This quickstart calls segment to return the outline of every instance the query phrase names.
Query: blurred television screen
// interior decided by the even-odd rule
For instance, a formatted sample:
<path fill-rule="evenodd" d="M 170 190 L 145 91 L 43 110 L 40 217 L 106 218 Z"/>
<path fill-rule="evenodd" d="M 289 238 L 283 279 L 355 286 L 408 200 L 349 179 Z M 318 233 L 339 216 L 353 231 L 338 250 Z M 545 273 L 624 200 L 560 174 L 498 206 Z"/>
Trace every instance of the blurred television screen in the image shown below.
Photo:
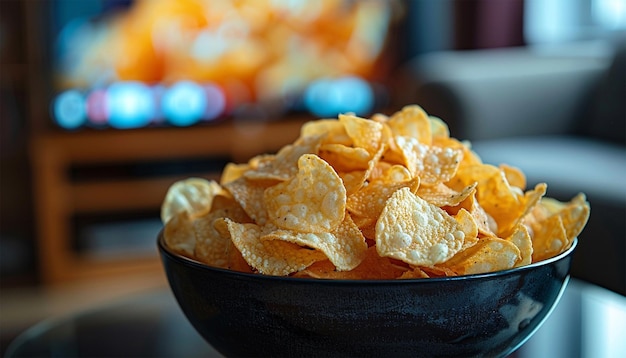
<path fill-rule="evenodd" d="M 85 127 L 126 129 L 153 126 L 188 126 L 218 121 L 244 113 L 264 112 L 279 115 L 295 111 L 303 111 L 318 117 L 331 117 L 343 112 L 367 115 L 377 107 L 378 94 L 376 84 L 384 77 L 388 68 L 392 27 L 402 9 L 398 2 L 379 0 L 352 1 L 348 0 L 96 0 L 53 0 L 52 4 L 54 53 L 53 70 L 55 91 L 51 109 L 56 126 L 69 130 Z"/>

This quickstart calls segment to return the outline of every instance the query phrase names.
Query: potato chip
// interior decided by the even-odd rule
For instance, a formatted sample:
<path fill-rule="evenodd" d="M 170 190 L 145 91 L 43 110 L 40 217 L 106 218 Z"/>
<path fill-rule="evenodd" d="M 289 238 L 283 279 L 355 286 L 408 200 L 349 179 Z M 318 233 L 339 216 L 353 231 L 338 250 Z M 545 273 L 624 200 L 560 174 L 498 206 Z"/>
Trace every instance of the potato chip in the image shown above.
<path fill-rule="evenodd" d="M 371 158 L 371 154 L 366 149 L 358 147 L 352 147 L 341 144 L 330 143 L 321 145 L 319 149 L 318 155 L 332 166 L 337 171 L 342 171 L 365 170 L 369 167 L 369 162 Z"/>
<path fill-rule="evenodd" d="M 402 278 L 402 275 L 408 271 L 406 267 L 395 264 L 394 260 L 384 257 L 379 256 L 374 246 L 367 249 L 363 260 L 355 269 L 348 271 L 337 271 L 334 265 L 328 260 L 320 261 L 315 263 L 298 273 L 294 274 L 294 277 L 304 277 L 322 279 L 329 279 L 360 280 L 364 279 L 371 280 L 378 280 Z"/>
<path fill-rule="evenodd" d="M 505 164 L 500 164 L 499 167 L 503 172 L 509 184 L 512 186 L 525 190 L 526 186 L 526 177 L 522 171 L 518 168 Z"/>
<path fill-rule="evenodd" d="M 429 266 L 446 261 L 460 250 L 464 241 L 464 234 L 456 220 L 441 209 L 429 203 L 412 193 L 409 188 L 402 188 L 395 192 L 387 202 L 378 220 L 376 228 L 376 246 L 380 256 L 391 257 L 413 265 Z"/>
<path fill-rule="evenodd" d="M 557 215 L 553 215 L 542 221 L 541 224 L 534 228 L 532 237 L 533 251 L 532 261 L 535 262 L 543 260 L 553 256 L 561 252 L 569 246 L 569 240 L 561 216 Z"/>
<path fill-rule="evenodd" d="M 248 264 L 262 274 L 284 276 L 301 270 L 309 266 L 314 262 L 326 259 L 324 253 L 320 251 L 300 246 L 296 244 L 280 240 L 267 240 L 261 241 L 260 238 L 264 233 L 262 227 L 252 223 L 244 224 L 237 223 L 229 219 L 222 219 L 226 225 L 232 241 Z"/>
<path fill-rule="evenodd" d="M 586 200 L 586 196 L 581 193 L 576 196 L 560 211 L 558 213 L 562 218 L 563 224 L 566 230 L 566 234 L 570 240 L 571 239 L 578 236 L 582 231 L 588 220 L 590 213 L 590 208 L 589 204 Z"/>
<path fill-rule="evenodd" d="M 402 136 L 416 139 L 420 144 L 430 145 L 432 141 L 431 121 L 425 111 L 420 106 L 414 105 L 410 105 L 402 108 L 402 110 L 392 115 L 387 122 L 394 136 Z"/>
<path fill-rule="evenodd" d="M 193 257 L 196 240 L 193 228 L 193 224 L 187 211 L 182 211 L 173 215 L 165 224 L 163 233 L 164 235 L 165 242 L 169 248 L 176 252 L 189 257 Z"/>
<path fill-rule="evenodd" d="M 252 167 L 248 164 L 242 164 L 228 163 L 224 168 L 220 180 L 220 185 L 224 185 L 237 179 L 243 176 L 243 174 Z"/>
<path fill-rule="evenodd" d="M 394 183 L 389 183 L 381 181 L 374 181 L 369 184 L 347 198 L 347 208 L 352 215 L 364 218 L 369 218 L 371 223 L 375 222 L 380 215 L 389 198 L 398 190 L 405 187 L 409 188 L 413 192 L 417 191 L 419 184 L 419 178 L 407 181 Z"/>
<path fill-rule="evenodd" d="M 249 217 L 253 219 L 255 223 L 263 225 L 268 221 L 268 213 L 263 203 L 264 191 L 274 183 L 270 181 L 249 180 L 245 177 L 242 177 L 226 184 L 224 186 L 244 210 Z"/>
<path fill-rule="evenodd" d="M 439 183 L 433 186 L 420 186 L 416 194 L 430 203 L 439 207 L 450 206 L 456 206 L 475 193 L 476 189 L 477 183 L 471 184 L 459 191 L 450 188 L 443 183 Z"/>
<path fill-rule="evenodd" d="M 320 120 L 309 121 L 302 125 L 300 133 L 301 138 L 321 136 L 322 138 L 322 144 L 327 143 L 343 144 L 344 145 L 349 146 L 353 144 L 352 140 L 348 135 L 343 123 L 341 123 L 336 119 L 318 119 Z"/>
<path fill-rule="evenodd" d="M 431 129 L 431 134 L 433 141 L 440 139 L 450 139 L 450 134 L 448 125 L 441 119 L 437 117 L 433 116 L 429 116 L 430 125 Z M 435 143 L 430 143 L 433 144 Z"/>
<path fill-rule="evenodd" d="M 189 178 L 187 179 L 178 181 L 171 185 L 168 190 L 161 208 L 161 219 L 163 223 L 167 223 L 172 217 L 182 212 L 187 212 L 191 219 L 201 216 L 208 212 L 210 209 L 212 201 L 215 195 L 223 192 L 222 187 L 214 181 L 201 178 Z"/>
<path fill-rule="evenodd" d="M 524 205 L 523 194 L 511 188 L 505 177 L 503 172 L 498 168 L 492 165 L 484 164 L 461 167 L 454 178 L 448 184 L 455 188 L 459 187 L 463 188 L 470 184 L 478 182 L 476 197 L 483 209 L 496 221 L 498 228 L 498 234 L 511 229 L 527 209 Z"/>
<path fill-rule="evenodd" d="M 532 263 L 533 245 L 529 232 L 526 226 L 522 224 L 519 224 L 514 231 L 512 235 L 505 239 L 516 245 L 520 252 L 520 259 L 515 265 L 515 267 L 526 265 Z"/>
<path fill-rule="evenodd" d="M 403 272 L 398 278 L 401 279 L 414 279 L 429 278 L 430 276 L 423 270 L 419 267 L 415 267 L 415 268 Z"/>
<path fill-rule="evenodd" d="M 423 144 L 414 138 L 410 137 L 396 136 L 395 140 L 404 157 L 404 163 L 413 176 L 419 176 L 423 185 L 435 185 L 442 182 L 446 182 L 454 177 L 462 159 L 463 153 L 461 150 L 448 148 L 436 147 L 431 147 Z"/>
<path fill-rule="evenodd" d="M 241 223 L 246 222 L 250 222 L 250 219 L 243 209 L 232 198 L 216 197 L 214 200 L 214 205 L 209 213 L 197 218 L 193 222 L 193 229 L 196 240 L 195 247 L 193 251 L 196 258 L 201 261 L 217 267 L 230 268 L 233 258 L 232 250 L 237 250 L 233 247 L 229 236 L 217 230 L 214 226 L 215 221 L 220 219 L 227 218 Z"/>
<path fill-rule="evenodd" d="M 449 261 L 442 264 L 460 275 L 475 274 L 504 270 L 513 268 L 520 259 L 520 252 L 516 245 L 511 242 L 498 238 L 482 238 L 476 244 L 452 257 Z"/>
<path fill-rule="evenodd" d="M 372 154 L 376 153 L 380 147 L 382 136 L 382 124 L 377 122 L 352 115 L 347 115 L 339 114 L 339 122 L 343 124 L 348 135 L 352 140 L 355 147 L 364 149 L 368 152 Z"/>
<path fill-rule="evenodd" d="M 461 209 L 454 217 L 458 224 L 460 229 L 464 234 L 464 239 L 463 243 L 462 250 L 466 249 L 472 246 L 477 243 L 479 231 L 478 226 L 474 218 L 471 213 L 464 209 Z"/>
<path fill-rule="evenodd" d="M 243 175 L 247 178 L 254 180 L 279 180 L 284 181 L 289 179 L 295 175 L 298 170 L 297 164 L 300 157 L 305 154 L 313 154 L 317 153 L 323 137 L 323 135 L 299 138 L 295 143 L 284 147 L 269 161 L 264 161 L 256 169 L 248 171 Z"/>
<path fill-rule="evenodd" d="M 367 245 L 361 232 L 351 219 L 349 215 L 345 215 L 342 223 L 336 229 L 331 232 L 316 233 L 306 232 L 297 232 L 289 230 L 277 230 L 265 235 L 260 238 L 261 241 L 270 240 L 280 240 L 297 244 L 301 246 L 305 246 L 322 251 L 339 271 L 348 271 L 353 269 L 360 264 L 364 258 Z"/>
<path fill-rule="evenodd" d="M 341 179 L 329 164 L 313 154 L 305 154 L 300 157 L 297 164 L 298 170 L 296 175 L 289 180 L 266 189 L 261 202 L 265 205 L 269 219 L 279 228 L 296 231 L 314 233 L 330 232 L 339 226 L 343 220 L 346 208 L 346 191 Z"/>

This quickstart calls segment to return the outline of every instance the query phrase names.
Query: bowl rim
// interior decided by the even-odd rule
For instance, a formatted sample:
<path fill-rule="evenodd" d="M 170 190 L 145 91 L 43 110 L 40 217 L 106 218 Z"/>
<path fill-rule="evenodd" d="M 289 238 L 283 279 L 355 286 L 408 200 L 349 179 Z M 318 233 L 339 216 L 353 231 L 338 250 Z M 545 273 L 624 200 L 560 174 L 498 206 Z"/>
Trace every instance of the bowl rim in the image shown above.
<path fill-rule="evenodd" d="M 509 269 L 483 273 L 454 276 L 430 278 L 384 279 L 332 279 L 297 277 L 268 275 L 257 273 L 250 273 L 237 271 L 211 266 L 189 257 L 177 253 L 172 250 L 166 245 L 164 235 L 164 230 L 162 227 L 157 236 L 157 243 L 158 249 L 161 253 L 182 264 L 191 266 L 201 270 L 209 271 L 223 275 L 246 279 L 266 281 L 284 281 L 306 283 L 313 283 L 327 285 L 359 285 L 366 284 L 370 285 L 409 284 L 426 284 L 448 282 L 472 280 L 486 279 L 515 274 L 547 265 L 561 260 L 572 254 L 578 245 L 578 238 L 576 237 L 572 240 L 569 248 L 558 255 L 530 264 Z"/>

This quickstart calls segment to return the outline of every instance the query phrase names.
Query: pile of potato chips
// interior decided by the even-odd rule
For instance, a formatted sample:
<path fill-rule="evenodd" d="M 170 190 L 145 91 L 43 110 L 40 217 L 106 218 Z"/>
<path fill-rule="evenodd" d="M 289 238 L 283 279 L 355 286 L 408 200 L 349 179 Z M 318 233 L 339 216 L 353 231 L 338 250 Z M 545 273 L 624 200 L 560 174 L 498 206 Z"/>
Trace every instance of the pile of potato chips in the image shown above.
<path fill-rule="evenodd" d="M 304 123 L 298 139 L 275 154 L 260 155 L 243 164 L 230 164 L 225 167 L 220 182 L 198 178 L 192 178 L 174 183 L 170 188 L 162 206 L 165 242 L 172 250 L 211 266 L 270 275 L 338 279 L 384 279 L 442 277 L 498 271 L 525 265 L 552 257 L 568 249 L 588 220 L 590 207 L 583 193 L 564 203 L 544 196 L 547 186 L 543 183 L 526 190 L 526 176 L 513 166 L 484 164 L 468 144 L 451 137 L 447 125 L 440 119 L 429 115 L 419 106 L 411 105 L 390 116 L 377 114 L 368 119 L 349 114 L 339 115 L 338 119 L 321 119 Z"/>

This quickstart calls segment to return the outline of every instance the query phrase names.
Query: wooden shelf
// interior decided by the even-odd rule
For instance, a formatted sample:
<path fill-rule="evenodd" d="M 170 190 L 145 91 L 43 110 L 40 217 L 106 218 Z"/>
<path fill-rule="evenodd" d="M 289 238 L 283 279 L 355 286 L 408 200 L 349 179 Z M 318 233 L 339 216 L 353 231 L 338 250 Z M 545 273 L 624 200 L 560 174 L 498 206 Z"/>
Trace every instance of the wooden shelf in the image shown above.
<path fill-rule="evenodd" d="M 35 213 L 37 224 L 37 239 L 40 261 L 41 277 L 44 283 L 52 285 L 63 282 L 88 279 L 105 276 L 138 273 L 160 269 L 160 263 L 157 257 L 124 259 L 103 261 L 94 259 L 87 254 L 77 252 L 72 246 L 72 218 L 78 214 L 92 214 L 130 211 L 135 210 L 158 210 L 169 186 L 177 180 L 190 176 L 219 177 L 219 172 L 176 175 L 161 175 L 147 178 L 141 177 L 108 178 L 103 180 L 75 181 L 68 173 L 71 168 L 78 165 L 129 163 L 145 161 L 171 161 L 193 158 L 228 158 L 236 162 L 244 162 L 254 155 L 275 152 L 298 137 L 301 125 L 310 117 L 300 117 L 270 122 L 226 122 L 210 126 L 179 128 L 151 128 L 122 131 L 117 130 L 46 133 L 34 136 L 31 142 L 31 154 L 33 166 Z"/>

